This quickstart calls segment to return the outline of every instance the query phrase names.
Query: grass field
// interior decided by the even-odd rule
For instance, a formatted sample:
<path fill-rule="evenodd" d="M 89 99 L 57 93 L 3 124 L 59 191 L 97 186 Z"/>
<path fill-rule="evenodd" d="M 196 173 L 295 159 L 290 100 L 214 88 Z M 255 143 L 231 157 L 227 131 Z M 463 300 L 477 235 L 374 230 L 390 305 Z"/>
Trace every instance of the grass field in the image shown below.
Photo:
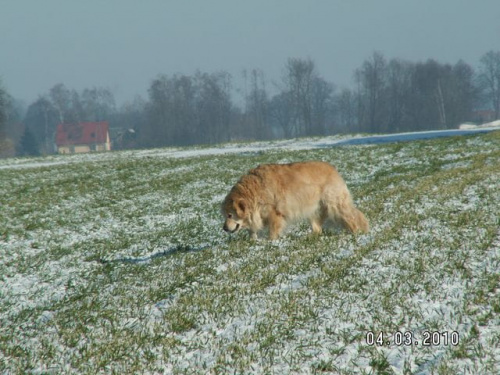
<path fill-rule="evenodd" d="M 0 374 L 171 374 L 452 374 L 500 374 L 500 135 L 499 131 L 488 134 L 379 145 L 351 146 L 294 150 L 292 141 L 285 146 L 229 153 L 202 153 L 198 149 L 133 151 L 0 161 Z M 294 225 L 280 240 L 251 242 L 245 234 L 230 236 L 223 232 L 219 206 L 226 193 L 243 173 L 261 163 L 297 161 L 321 159 L 336 165 L 351 189 L 357 205 L 371 221 L 371 233 L 356 236 L 343 232 L 330 232 L 316 238 L 305 223 Z"/>

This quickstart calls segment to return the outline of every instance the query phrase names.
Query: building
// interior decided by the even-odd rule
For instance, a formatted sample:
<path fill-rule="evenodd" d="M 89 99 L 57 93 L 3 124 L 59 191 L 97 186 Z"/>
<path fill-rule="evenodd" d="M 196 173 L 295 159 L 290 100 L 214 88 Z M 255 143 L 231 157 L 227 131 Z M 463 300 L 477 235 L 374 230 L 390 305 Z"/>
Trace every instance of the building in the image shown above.
<path fill-rule="evenodd" d="M 58 153 L 63 154 L 83 153 L 101 151 L 107 151 L 111 150 L 111 147 L 108 122 L 84 122 L 86 123 L 70 124 L 59 124 L 57 128 L 56 137 L 56 144 Z"/>
<path fill-rule="evenodd" d="M 478 124 L 482 124 L 491 122 L 495 120 L 496 120 L 495 115 L 495 111 L 491 110 L 475 110 L 477 111 L 473 111 L 472 115 L 473 117 L 473 121 Z"/>

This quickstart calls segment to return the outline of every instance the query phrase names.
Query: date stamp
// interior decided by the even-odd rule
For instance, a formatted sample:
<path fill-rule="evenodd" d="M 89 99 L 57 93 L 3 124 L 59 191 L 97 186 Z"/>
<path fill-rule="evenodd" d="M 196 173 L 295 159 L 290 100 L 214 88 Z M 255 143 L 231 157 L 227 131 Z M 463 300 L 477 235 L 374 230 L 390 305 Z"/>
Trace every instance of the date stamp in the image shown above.
<path fill-rule="evenodd" d="M 424 347 L 437 346 L 458 346 L 460 340 L 459 333 L 456 331 L 447 332 L 449 331 L 423 331 L 420 336 L 415 335 L 412 331 L 397 331 L 392 333 L 384 332 L 378 332 L 368 331 L 365 337 L 365 341 L 368 346 L 420 346 Z"/>

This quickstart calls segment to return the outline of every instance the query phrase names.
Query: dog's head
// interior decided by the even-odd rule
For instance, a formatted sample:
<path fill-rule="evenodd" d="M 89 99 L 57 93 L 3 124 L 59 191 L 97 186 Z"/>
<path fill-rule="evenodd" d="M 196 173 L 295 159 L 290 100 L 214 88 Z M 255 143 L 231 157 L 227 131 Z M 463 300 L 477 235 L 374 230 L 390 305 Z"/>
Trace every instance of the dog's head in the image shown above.
<path fill-rule="evenodd" d="M 224 202 L 221 210 L 223 215 L 225 219 L 225 222 L 223 226 L 223 230 L 229 233 L 235 233 L 244 228 L 248 228 L 248 207 L 246 202 L 241 198 L 237 198 L 227 197 Z"/>

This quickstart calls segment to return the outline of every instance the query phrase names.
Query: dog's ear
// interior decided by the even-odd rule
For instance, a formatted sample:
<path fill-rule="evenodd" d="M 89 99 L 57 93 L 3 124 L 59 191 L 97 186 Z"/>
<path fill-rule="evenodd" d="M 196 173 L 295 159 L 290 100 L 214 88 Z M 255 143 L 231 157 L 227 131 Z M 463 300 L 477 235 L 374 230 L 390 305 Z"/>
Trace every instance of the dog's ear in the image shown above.
<path fill-rule="evenodd" d="M 245 213 L 247 206 L 246 208 L 246 204 L 243 199 L 240 199 L 237 203 L 237 207 L 244 213 Z"/>

